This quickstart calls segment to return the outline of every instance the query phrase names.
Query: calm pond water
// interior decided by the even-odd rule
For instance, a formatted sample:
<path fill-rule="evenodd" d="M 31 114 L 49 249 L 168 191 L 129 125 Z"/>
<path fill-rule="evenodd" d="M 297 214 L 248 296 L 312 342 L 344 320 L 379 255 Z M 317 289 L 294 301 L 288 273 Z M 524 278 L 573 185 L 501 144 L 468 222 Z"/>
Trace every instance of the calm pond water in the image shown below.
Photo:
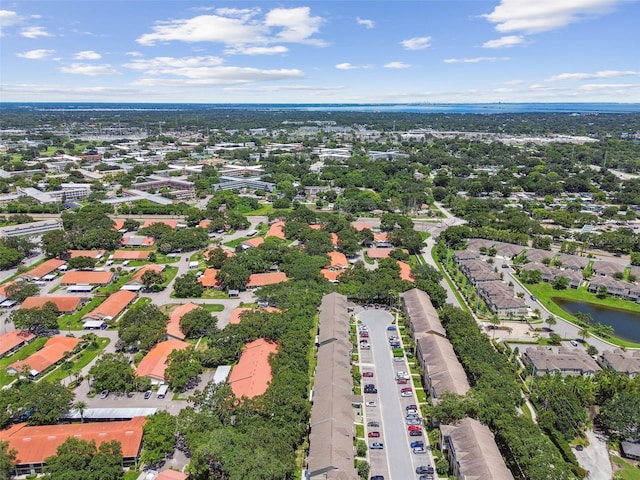
<path fill-rule="evenodd" d="M 612 326 L 615 330 L 615 336 L 627 340 L 635 342 L 640 342 L 640 313 L 633 312 L 625 310 L 618 310 L 586 302 L 576 301 L 556 297 L 551 299 L 567 312 L 574 314 L 581 312 L 591 315 L 594 324 L 599 322 L 603 324 Z"/>

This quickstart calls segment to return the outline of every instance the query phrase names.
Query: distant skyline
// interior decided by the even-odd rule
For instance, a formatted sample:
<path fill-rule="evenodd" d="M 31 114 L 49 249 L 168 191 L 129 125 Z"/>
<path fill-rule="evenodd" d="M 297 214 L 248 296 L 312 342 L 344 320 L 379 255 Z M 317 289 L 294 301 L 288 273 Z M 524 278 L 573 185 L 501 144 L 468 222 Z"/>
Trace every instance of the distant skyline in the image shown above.
<path fill-rule="evenodd" d="M 257 1 L 210 2 L 146 0 L 21 1 L 5 1 L 0 9 L 0 102 L 16 102 L 337 103 L 395 103 L 418 102 L 447 103 L 484 102 L 640 102 L 640 2 L 636 0 L 350 1 L 263 2 Z"/>

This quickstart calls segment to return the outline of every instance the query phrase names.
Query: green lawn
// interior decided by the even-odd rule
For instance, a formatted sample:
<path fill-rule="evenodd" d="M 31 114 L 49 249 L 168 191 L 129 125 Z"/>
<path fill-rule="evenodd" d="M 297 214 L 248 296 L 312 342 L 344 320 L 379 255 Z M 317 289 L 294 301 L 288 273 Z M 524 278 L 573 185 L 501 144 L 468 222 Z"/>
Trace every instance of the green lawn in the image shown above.
<path fill-rule="evenodd" d="M 257 238 L 255 237 L 242 237 L 228 242 L 223 243 L 225 244 L 223 245 L 233 248 L 237 247 L 239 244 L 250 239 L 251 238 Z"/>
<path fill-rule="evenodd" d="M 576 289 L 555 290 L 549 283 L 540 283 L 534 285 L 526 284 L 525 286 L 531 293 L 537 297 L 539 303 L 545 307 L 555 315 L 575 323 L 577 322 L 576 317 L 567 312 L 554 302 L 551 298 L 563 298 L 575 301 L 580 301 L 608 307 L 616 309 L 640 313 L 640 304 L 613 297 L 609 297 L 602 299 L 597 298 L 595 294 L 590 293 L 583 287 Z M 638 348 L 640 345 L 636 343 L 623 340 L 613 336 L 606 340 L 621 346 Z"/>
<path fill-rule="evenodd" d="M 124 475 L 123 480 L 135 480 L 140 476 L 140 472 L 139 471 L 135 471 L 131 470 L 124 473 Z"/>
<path fill-rule="evenodd" d="M 41 337 L 35 339 L 32 343 L 24 347 L 10 356 L 0 359 L 0 386 L 6 385 L 12 382 L 16 377 L 7 373 L 7 367 L 16 361 L 23 360 L 42 348 L 48 339 Z"/>
<path fill-rule="evenodd" d="M 162 275 L 165 279 L 165 281 L 159 286 L 162 288 L 166 288 L 173 279 L 174 279 L 178 272 L 178 267 L 168 266 L 163 270 Z"/>
<path fill-rule="evenodd" d="M 628 462 L 622 458 L 617 456 L 612 456 L 610 457 L 614 467 L 614 479 L 627 480 L 640 480 L 640 468 L 635 467 Z"/>
<path fill-rule="evenodd" d="M 355 425 L 356 429 L 356 437 L 359 438 L 364 438 L 364 425 L 360 424 L 357 424 Z"/>
<path fill-rule="evenodd" d="M 212 289 L 205 289 L 205 290 L 201 298 L 214 299 L 227 299 L 229 298 L 228 294 L 223 291 Z"/>
<path fill-rule="evenodd" d="M 98 338 L 98 343 L 99 347 L 95 349 L 84 348 L 80 354 L 70 359 L 73 363 L 73 367 L 69 370 L 66 370 L 59 367 L 54 370 L 43 378 L 43 380 L 51 383 L 59 381 L 71 375 L 81 371 L 85 367 L 104 350 L 110 342 L 110 338 Z"/>
<path fill-rule="evenodd" d="M 83 330 L 82 318 L 102 303 L 107 297 L 94 297 L 91 301 L 86 304 L 82 309 L 72 314 L 61 315 L 58 319 L 58 328 L 61 332 L 66 331 Z"/>
<path fill-rule="evenodd" d="M 164 254 L 159 252 L 156 252 L 156 259 L 155 263 L 158 264 L 163 264 L 174 263 L 179 262 L 181 258 L 179 257 L 168 257 Z"/>
<path fill-rule="evenodd" d="M 209 312 L 220 312 L 224 310 L 224 305 L 218 304 L 201 304 L 202 308 Z"/>

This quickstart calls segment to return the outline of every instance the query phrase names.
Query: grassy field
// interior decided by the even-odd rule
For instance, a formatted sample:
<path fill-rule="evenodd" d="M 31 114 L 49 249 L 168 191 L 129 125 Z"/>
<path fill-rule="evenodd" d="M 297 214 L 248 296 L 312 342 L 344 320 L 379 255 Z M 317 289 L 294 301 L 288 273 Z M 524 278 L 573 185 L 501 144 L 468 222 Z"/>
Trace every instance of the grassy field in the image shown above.
<path fill-rule="evenodd" d="M 229 298 L 228 294 L 222 291 L 213 289 L 205 289 L 205 290 L 201 298 L 212 299 L 227 299 Z"/>
<path fill-rule="evenodd" d="M 12 382 L 16 377 L 7 373 L 7 367 L 16 361 L 23 360 L 42 348 L 48 339 L 40 337 L 35 339 L 32 343 L 28 345 L 11 355 L 0 359 L 0 386 L 6 385 Z"/>
<path fill-rule="evenodd" d="M 94 297 L 91 301 L 86 304 L 82 309 L 72 314 L 63 315 L 58 318 L 58 329 L 61 331 L 72 331 L 83 330 L 82 318 L 88 313 L 100 305 L 107 297 Z"/>
<path fill-rule="evenodd" d="M 63 379 L 71 375 L 78 373 L 103 351 L 110 342 L 110 338 L 98 338 L 98 348 L 96 349 L 85 348 L 80 354 L 70 359 L 73 363 L 73 367 L 68 370 L 63 369 L 59 367 L 54 370 L 43 378 L 42 380 L 52 383 Z"/>
<path fill-rule="evenodd" d="M 625 460 L 617 456 L 610 456 L 611 460 L 613 464 L 614 470 L 614 479 L 627 480 L 640 480 L 640 468 L 635 467 Z"/>
<path fill-rule="evenodd" d="M 599 299 L 595 294 L 590 293 L 583 287 L 576 289 L 555 290 L 549 283 L 541 283 L 533 285 L 526 284 L 526 288 L 537 297 L 538 302 L 553 314 L 570 321 L 574 323 L 578 322 L 577 318 L 564 310 L 551 299 L 555 298 L 559 298 L 590 303 L 603 306 L 610 308 L 632 312 L 640 313 L 640 304 L 613 297 L 607 297 L 603 299 Z M 606 340 L 620 346 L 631 347 L 640 347 L 637 343 L 623 340 L 612 336 Z"/>
<path fill-rule="evenodd" d="M 218 304 L 201 304 L 202 308 L 209 312 L 220 312 L 224 310 L 224 305 Z"/>

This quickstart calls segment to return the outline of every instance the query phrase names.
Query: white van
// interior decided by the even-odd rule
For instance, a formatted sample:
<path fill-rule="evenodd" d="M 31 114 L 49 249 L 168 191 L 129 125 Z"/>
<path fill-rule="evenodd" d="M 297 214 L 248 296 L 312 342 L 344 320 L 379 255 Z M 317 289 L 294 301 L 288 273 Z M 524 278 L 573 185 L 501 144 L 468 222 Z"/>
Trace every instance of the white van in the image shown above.
<path fill-rule="evenodd" d="M 168 391 L 168 385 L 161 385 L 158 390 L 157 394 L 157 398 L 160 399 L 164 399 Z"/>

